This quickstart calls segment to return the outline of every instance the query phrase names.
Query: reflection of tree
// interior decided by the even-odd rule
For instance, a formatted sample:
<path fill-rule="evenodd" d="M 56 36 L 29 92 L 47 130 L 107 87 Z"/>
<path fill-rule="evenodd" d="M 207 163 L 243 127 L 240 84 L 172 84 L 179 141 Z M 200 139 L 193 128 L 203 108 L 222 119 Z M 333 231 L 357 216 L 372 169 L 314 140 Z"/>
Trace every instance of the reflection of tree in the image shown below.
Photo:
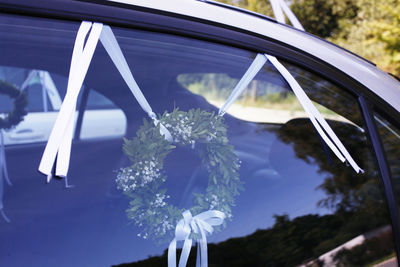
<path fill-rule="evenodd" d="M 350 153 L 354 158 L 365 170 L 365 174 L 356 174 L 349 166 L 347 168 L 326 149 L 324 150 L 324 145 L 311 124 L 307 119 L 297 119 L 289 122 L 279 129 L 278 136 L 285 143 L 292 144 L 297 157 L 309 163 L 316 164 L 319 166 L 319 173 L 327 176 L 318 188 L 326 192 L 326 198 L 320 200 L 319 205 L 335 210 L 337 214 L 351 219 L 348 223 L 353 223 L 358 231 L 363 231 L 371 229 L 386 222 L 387 214 L 387 209 L 381 193 L 377 171 L 364 137 L 363 133 L 356 127 L 350 124 L 334 121 L 329 121 L 329 123 L 338 136 L 344 143 Z"/>
<path fill-rule="evenodd" d="M 334 259 L 339 262 L 338 267 L 354 266 L 370 266 L 370 263 L 382 258 L 382 256 L 388 257 L 389 256 L 394 257 L 393 248 L 393 238 L 392 233 L 393 232 L 389 231 L 365 241 L 365 242 L 350 249 L 343 249 L 335 255 Z"/>
<path fill-rule="evenodd" d="M 325 198 L 320 200 L 318 204 L 323 207 L 331 209 L 334 214 L 322 216 L 309 214 L 290 220 L 287 215 L 275 215 L 275 224 L 269 229 L 259 230 L 252 234 L 245 237 L 232 239 L 216 244 L 209 244 L 209 266 L 293 266 L 310 261 L 361 234 L 365 233 L 389 222 L 386 205 L 381 189 L 379 174 L 365 136 L 361 129 L 352 124 L 336 121 L 327 121 L 358 164 L 365 170 L 365 174 L 356 174 L 352 168 L 344 166 L 325 145 L 308 119 L 295 119 L 282 126 L 276 133 L 278 138 L 283 142 L 291 145 L 295 153 L 296 157 L 310 164 L 317 166 L 322 182 L 317 188 L 325 192 Z M 346 118 L 357 125 L 362 125 L 362 118 L 357 103 L 351 95 L 339 89 L 334 85 L 323 79 L 293 66 L 288 66 L 290 71 L 306 91 L 312 100 Z M 374 250 L 367 260 L 372 261 L 386 255 L 392 251 L 393 246 L 392 242 L 387 242 L 384 250 L 377 250 L 373 239 L 361 248 Z M 164 252 L 162 256 L 152 257 L 146 260 L 125 265 L 126 266 L 166 266 L 168 253 Z M 196 254 L 192 253 L 190 259 L 190 266 L 194 264 Z M 358 255 L 352 249 L 347 255 Z M 273 72 L 270 68 L 267 72 L 270 78 Z M 257 97 L 261 96 L 259 86 L 257 90 Z M 340 260 L 345 261 L 348 257 L 343 256 Z M 272 95 L 270 91 L 264 95 Z M 273 157 L 279 157 L 277 152 Z"/>
<path fill-rule="evenodd" d="M 319 256 L 324 252 L 334 248 L 336 245 L 347 241 L 348 235 L 343 235 L 340 231 L 345 222 L 337 216 L 333 215 L 317 216 L 319 215 L 307 215 L 290 220 L 287 215 L 275 215 L 275 224 L 269 229 L 263 230 L 259 230 L 252 234 L 241 238 L 235 238 L 216 244 L 208 244 L 209 266 L 294 266 L 308 261 Z M 151 257 L 148 259 L 128 264 L 121 264 L 120 266 L 167 266 L 167 250 L 160 256 Z M 191 252 L 188 266 L 194 266 L 196 254 Z"/>
<path fill-rule="evenodd" d="M 351 95 L 325 79 L 295 66 L 284 63 L 290 72 L 305 91 L 310 98 L 312 100 L 318 103 L 351 121 L 357 125 L 362 125 L 361 117 L 362 118 L 359 107 L 354 99 Z"/>
<path fill-rule="evenodd" d="M 237 79 L 232 78 L 226 74 L 220 73 L 193 73 L 188 74 L 183 74 L 179 75 L 177 79 L 180 84 L 187 89 L 193 93 L 201 95 L 214 100 L 225 99 L 227 98 L 237 82 Z"/>
<path fill-rule="evenodd" d="M 318 187 L 326 193 L 326 198 L 320 201 L 320 205 L 334 209 L 335 214 L 320 216 L 311 214 L 298 217 L 291 220 L 287 215 L 275 215 L 275 223 L 271 228 L 259 230 L 252 234 L 241 238 L 235 238 L 216 244 L 208 244 L 210 266 L 295 266 L 312 260 L 357 236 L 377 227 L 388 223 L 385 204 L 380 189 L 376 171 L 363 134 L 358 128 L 350 124 L 334 121 L 328 122 L 341 140 L 345 141 L 346 146 L 355 159 L 365 169 L 365 174 L 356 174 L 350 167 L 346 168 L 342 163 L 331 155 L 326 154 L 328 150 L 324 150 L 322 142 L 308 119 L 297 119 L 289 122 L 280 128 L 277 132 L 277 137 L 287 144 L 291 144 L 297 157 L 309 163 L 318 165 L 320 174 L 325 176 L 323 183 Z M 167 250 L 163 255 L 137 262 L 120 266 L 167 266 Z M 388 243 L 384 250 L 376 250 L 368 260 L 373 260 L 389 254 L 394 244 Z M 192 252 L 188 266 L 194 266 L 196 254 Z"/>
<path fill-rule="evenodd" d="M 3 186 L 3 178 L 10 186 L 12 185 L 8 176 L 8 172 L 7 168 L 5 148 L 4 137 L 4 130 L 8 130 L 11 129 L 20 123 L 24 118 L 27 113 L 26 108 L 28 102 L 26 93 L 15 86 L 5 81 L 0 80 L 0 95 L 5 95 L 9 97 L 13 100 L 13 109 L 8 112 L 4 117 L 0 115 L 0 213 L 7 222 L 11 222 L 10 221 L 3 211 L 3 195 L 4 191 Z"/>

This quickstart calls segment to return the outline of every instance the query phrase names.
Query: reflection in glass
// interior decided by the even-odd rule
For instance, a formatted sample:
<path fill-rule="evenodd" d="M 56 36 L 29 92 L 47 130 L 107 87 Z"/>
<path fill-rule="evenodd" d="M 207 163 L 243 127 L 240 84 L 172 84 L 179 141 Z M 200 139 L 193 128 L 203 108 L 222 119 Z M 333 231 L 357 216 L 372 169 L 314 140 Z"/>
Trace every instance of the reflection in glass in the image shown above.
<path fill-rule="evenodd" d="M 267 64 L 223 118 L 228 142 L 241 164 L 237 171 L 244 186 L 231 208 L 231 217 L 226 224 L 207 238 L 208 243 L 209 265 L 226 266 L 295 266 L 303 264 L 337 264 L 359 266 L 394 257 L 390 224 L 374 158 L 369 149 L 356 99 L 350 94 L 322 78 L 289 63 L 284 63 L 307 92 L 352 155 L 366 172 L 357 176 L 350 167 L 345 167 L 326 147 L 315 131 L 290 89 L 274 68 Z M 5 189 L 7 215 L 12 219 L 11 225 L 0 220 L 0 261 L 6 266 L 94 266 L 128 264 L 135 266 L 167 266 L 166 250 L 170 241 L 158 242 L 138 235 L 142 229 L 127 216 L 126 210 L 134 205 L 119 188 L 115 180 L 120 170 L 136 163 L 123 149 L 124 137 L 131 141 L 141 133 L 140 128 L 147 116 L 139 106 L 101 45 L 96 50 L 84 86 L 85 92 L 80 99 L 76 131 L 73 141 L 69 182 L 75 186 L 66 190 L 60 178 L 47 185 L 37 169 L 44 147 L 44 141 L 13 143 L 6 146 L 9 173 L 13 176 L 14 187 Z M 195 108 L 214 116 L 256 55 L 241 49 L 178 36 L 116 28 L 114 31 L 140 88 L 153 109 L 161 117 L 178 109 L 186 113 Z M 0 20 L 0 51 L 4 51 L 4 57 L 0 57 L 0 74 L 7 68 L 26 70 L 46 70 L 52 77 L 61 97 L 64 96 L 74 38 L 79 25 L 74 23 L 2 16 Z M 178 146 L 164 157 L 162 172 L 167 178 L 163 186 L 170 198 L 161 200 L 182 210 L 190 209 L 197 200 L 196 195 L 207 192 L 210 173 L 200 154 L 207 146 L 208 138 L 199 138 L 195 143 Z M 196 249 L 192 249 L 189 261 L 193 266 L 196 256 Z M 22 82 L 28 73 L 14 71 Z M 45 120 L 40 118 L 31 125 L 40 126 Z M 214 197 L 223 198 L 223 192 L 219 191 Z M 30 111 L 27 117 L 39 112 Z"/>
<path fill-rule="evenodd" d="M 4 185 L 6 182 L 10 187 L 12 184 L 8 172 L 5 148 L 5 142 L 4 137 L 7 131 L 17 126 L 20 122 L 24 120 L 24 116 L 28 113 L 27 112 L 26 108 L 28 104 L 28 100 L 27 96 L 25 92 L 14 85 L 4 80 L 0 80 L 0 95 L 3 97 L 8 97 L 12 102 L 11 108 L 0 115 L 0 212 L 4 220 L 9 224 L 10 220 L 5 213 L 3 207 L 4 207 L 3 203 Z"/>
<path fill-rule="evenodd" d="M 400 192 L 400 166 L 399 162 L 400 154 L 400 132 L 399 128 L 394 125 L 378 113 L 375 113 L 374 116 L 375 122 L 382 141 L 383 147 L 385 151 L 388 164 L 389 165 L 393 181 L 392 180 L 395 193 L 399 196 Z"/>

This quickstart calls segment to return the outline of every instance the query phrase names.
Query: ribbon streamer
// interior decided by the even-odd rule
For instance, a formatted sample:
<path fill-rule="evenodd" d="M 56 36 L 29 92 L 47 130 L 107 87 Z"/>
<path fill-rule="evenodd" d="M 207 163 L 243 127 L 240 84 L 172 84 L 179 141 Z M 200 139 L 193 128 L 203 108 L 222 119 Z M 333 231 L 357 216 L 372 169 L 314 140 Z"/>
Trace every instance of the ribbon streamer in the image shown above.
<path fill-rule="evenodd" d="M 227 110 L 232 104 L 242 93 L 244 89 L 248 86 L 251 81 L 261 69 L 267 60 L 268 59 L 288 83 L 302 106 L 308 115 L 314 127 L 325 142 L 339 159 L 343 162 L 347 161 L 357 173 L 364 172 L 357 164 L 321 114 L 313 104 L 304 91 L 287 69 L 274 57 L 266 54 L 258 54 L 244 75 L 238 83 L 227 100 L 221 108 L 219 112 L 219 115 L 223 116 Z"/>
<path fill-rule="evenodd" d="M 215 210 L 210 210 L 199 214 L 194 217 L 192 217 L 191 211 L 187 210 L 182 213 L 183 217 L 177 224 L 175 231 L 175 238 L 171 242 L 168 249 L 168 267 L 176 267 L 176 247 L 178 241 L 184 241 L 178 267 L 185 267 L 187 263 L 192 245 L 192 240 L 190 237 L 191 232 L 198 234 L 202 237 L 197 242 L 199 243 L 196 264 L 197 267 L 207 267 L 208 265 L 207 241 L 206 236 L 213 233 L 213 226 L 217 226 L 222 224 L 225 218 L 225 214 L 223 212 Z"/>
<path fill-rule="evenodd" d="M 278 22 L 285 24 L 286 24 L 284 13 L 288 18 L 289 20 L 292 24 L 294 28 L 304 31 L 303 27 L 295 15 L 290 9 L 287 5 L 284 0 L 270 0 L 274 15 Z"/>
<path fill-rule="evenodd" d="M 76 105 L 77 99 L 98 41 L 103 25 L 100 23 L 94 23 L 83 21 L 80 26 L 76 39 L 73 51 L 66 95 L 62 104 L 57 118 L 47 144 L 39 166 L 39 171 L 47 175 L 47 181 L 49 182 L 52 176 L 51 173 L 56 157 L 58 158 L 57 162 L 56 171 L 57 176 L 65 177 L 68 171 L 71 147 Z M 84 43 L 86 36 L 90 32 L 86 45 Z"/>
<path fill-rule="evenodd" d="M 52 177 L 51 171 L 57 156 L 56 168 L 55 175 L 66 178 L 69 166 L 73 132 L 75 121 L 75 113 L 78 96 L 87 72 L 96 47 L 99 40 L 100 40 L 121 75 L 141 107 L 149 116 L 153 121 L 155 125 L 160 125 L 160 132 L 165 138 L 171 142 L 173 141 L 172 135 L 157 119 L 149 104 L 137 84 L 135 80 L 117 41 L 110 27 L 102 24 L 83 21 L 79 29 L 75 42 L 71 63 L 66 96 L 61 106 L 60 111 L 47 144 L 39 166 L 39 171 L 47 175 L 48 183 Z M 85 38 L 89 32 L 89 36 L 87 41 L 84 45 Z M 43 76 L 43 83 L 46 83 L 46 76 Z M 66 187 L 68 187 L 67 180 Z"/>
<path fill-rule="evenodd" d="M 104 24 L 103 30 L 100 37 L 100 40 L 109 55 L 129 88 L 141 107 L 149 116 L 153 121 L 155 125 L 158 125 L 159 123 L 154 112 L 146 99 L 143 94 L 135 80 L 124 56 L 120 47 L 110 27 Z M 168 130 L 160 123 L 160 132 L 168 141 L 172 142 L 173 140 L 172 136 Z"/>
<path fill-rule="evenodd" d="M 220 108 L 219 113 L 220 116 L 223 116 L 236 99 L 241 95 L 244 90 L 264 65 L 266 63 L 267 59 L 264 55 L 260 54 L 257 54 L 256 58 L 255 58 L 250 66 L 246 72 L 237 84 L 232 92 L 222 107 Z"/>

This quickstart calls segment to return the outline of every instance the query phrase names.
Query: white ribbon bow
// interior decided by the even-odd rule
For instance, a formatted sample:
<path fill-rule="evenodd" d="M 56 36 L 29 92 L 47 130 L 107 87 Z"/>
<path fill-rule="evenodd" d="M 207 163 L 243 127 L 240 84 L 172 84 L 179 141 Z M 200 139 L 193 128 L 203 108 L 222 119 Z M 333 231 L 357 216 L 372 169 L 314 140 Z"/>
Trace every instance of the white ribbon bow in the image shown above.
<path fill-rule="evenodd" d="M 223 212 L 215 210 L 210 210 L 199 214 L 194 217 L 192 217 L 191 211 L 187 210 L 182 213 L 183 217 L 177 224 L 175 231 L 175 238 L 171 242 L 168 249 L 168 267 L 176 267 L 176 249 L 177 241 L 184 241 L 184 243 L 179 262 L 179 267 L 185 267 L 187 263 L 192 245 L 192 240 L 190 237 L 191 232 L 201 235 L 201 239 L 197 240 L 198 246 L 196 266 L 201 267 L 208 267 L 207 244 L 206 234 L 211 235 L 213 232 L 213 226 L 217 226 L 222 224 L 225 218 L 225 214 Z"/>

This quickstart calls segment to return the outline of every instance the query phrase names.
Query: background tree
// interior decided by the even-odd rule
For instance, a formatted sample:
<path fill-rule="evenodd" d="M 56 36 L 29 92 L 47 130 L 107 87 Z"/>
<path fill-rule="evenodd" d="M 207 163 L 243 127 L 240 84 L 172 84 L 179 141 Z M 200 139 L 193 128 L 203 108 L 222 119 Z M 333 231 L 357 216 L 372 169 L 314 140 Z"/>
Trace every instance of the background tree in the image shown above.
<path fill-rule="evenodd" d="M 286 1 L 306 30 L 306 31 L 326 39 L 355 53 L 377 64 L 379 68 L 398 76 L 400 75 L 400 0 L 292 0 Z M 218 0 L 222 2 L 274 17 L 269 0 Z"/>
<path fill-rule="evenodd" d="M 361 56 L 377 64 L 382 69 L 398 76 L 400 73 L 400 37 L 399 33 L 400 21 L 400 17 L 399 0 L 358 0 L 356 3 L 358 8 L 357 15 L 353 18 L 344 18 L 337 34 L 333 38 L 329 38 L 329 40 L 340 45 Z"/>
<path fill-rule="evenodd" d="M 346 0 L 293 0 L 290 7 L 304 27 L 306 31 L 323 38 L 331 37 L 336 34 L 339 29 L 343 19 L 351 19 L 356 16 L 358 8 L 352 1 Z"/>

